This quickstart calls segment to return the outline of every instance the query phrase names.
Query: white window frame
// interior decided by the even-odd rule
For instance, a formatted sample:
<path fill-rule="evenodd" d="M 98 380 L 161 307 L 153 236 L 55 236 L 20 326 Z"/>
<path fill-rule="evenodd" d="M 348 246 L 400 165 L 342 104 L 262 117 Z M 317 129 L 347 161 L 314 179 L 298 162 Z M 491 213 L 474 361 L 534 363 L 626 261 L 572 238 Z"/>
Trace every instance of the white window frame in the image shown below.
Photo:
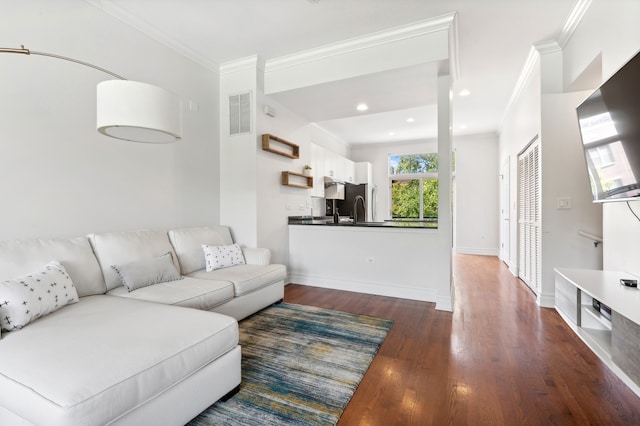
<path fill-rule="evenodd" d="M 426 180 L 438 180 L 438 172 L 426 172 L 428 173 L 408 174 L 389 174 L 388 192 L 389 206 L 389 217 L 394 220 L 393 213 L 392 185 L 394 180 L 419 180 L 419 188 L 423 188 L 424 182 Z M 420 191 L 419 216 L 417 219 L 424 220 L 424 195 L 423 191 Z"/>

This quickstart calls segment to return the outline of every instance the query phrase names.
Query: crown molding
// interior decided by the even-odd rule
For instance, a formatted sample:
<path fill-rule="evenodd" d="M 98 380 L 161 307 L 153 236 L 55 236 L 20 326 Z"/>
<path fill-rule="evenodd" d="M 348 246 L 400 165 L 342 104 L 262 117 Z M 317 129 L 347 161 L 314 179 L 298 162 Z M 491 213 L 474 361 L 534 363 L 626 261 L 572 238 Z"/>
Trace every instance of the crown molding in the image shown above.
<path fill-rule="evenodd" d="M 530 50 L 527 58 L 519 76 L 513 91 L 505 109 L 501 122 L 504 124 L 508 114 L 521 95 L 526 85 L 536 69 L 540 55 L 540 52 L 533 45 Z"/>
<path fill-rule="evenodd" d="M 450 29 L 456 23 L 456 13 L 450 13 L 439 17 L 410 24 L 396 27 L 364 36 L 349 39 L 339 42 L 267 60 L 265 64 L 265 69 L 267 72 L 300 65 L 334 56 L 341 55 L 382 45 L 429 34 Z"/>
<path fill-rule="evenodd" d="M 204 60 L 202 55 L 192 49 L 188 46 L 183 44 L 168 36 L 163 32 L 147 22 L 132 15 L 120 7 L 108 0 L 84 0 L 88 3 L 148 36 L 154 40 L 170 48 L 185 57 L 212 71 L 219 72 L 219 63 Z"/>
<path fill-rule="evenodd" d="M 458 39 L 458 26 L 457 13 L 454 13 L 450 28 L 451 28 L 449 36 L 449 52 L 450 74 L 453 82 L 458 79 L 460 72 L 459 67 L 458 48 L 459 44 Z"/>
<path fill-rule="evenodd" d="M 434 18 L 396 27 L 312 49 L 305 50 L 265 61 L 260 60 L 254 64 L 267 71 L 276 70 L 311 62 L 322 59 L 429 34 L 441 31 L 450 30 L 450 72 L 455 81 L 459 73 L 457 47 L 458 43 L 457 14 L 454 12 Z M 225 63 L 223 68 L 221 64 L 205 60 L 202 55 L 188 46 L 168 36 L 162 31 L 145 21 L 131 14 L 109 0 L 84 0 L 88 3 L 148 36 L 193 61 L 215 72 L 221 72 L 225 67 L 225 73 L 234 72 L 242 69 L 244 63 L 251 59 L 243 58 Z"/>
<path fill-rule="evenodd" d="M 529 54 L 517 81 L 504 113 L 501 122 L 503 125 L 509 112 L 518 99 L 521 95 L 523 90 L 530 78 L 536 68 L 540 55 L 557 52 L 561 52 L 572 36 L 591 5 L 592 0 L 578 0 L 572 9 L 564 24 L 560 33 L 556 39 L 538 43 L 531 47 Z"/>
<path fill-rule="evenodd" d="M 562 48 L 564 48 L 570 39 L 592 3 L 592 0 L 578 0 L 569 15 L 557 39 L 558 44 Z"/>
<path fill-rule="evenodd" d="M 231 74 L 242 71 L 249 70 L 264 69 L 264 61 L 257 55 L 253 55 L 230 61 L 220 64 L 219 69 L 220 75 L 223 76 Z"/>
<path fill-rule="evenodd" d="M 558 52 L 562 52 L 562 47 L 557 40 L 551 40 L 534 44 L 534 48 L 542 55 Z"/>

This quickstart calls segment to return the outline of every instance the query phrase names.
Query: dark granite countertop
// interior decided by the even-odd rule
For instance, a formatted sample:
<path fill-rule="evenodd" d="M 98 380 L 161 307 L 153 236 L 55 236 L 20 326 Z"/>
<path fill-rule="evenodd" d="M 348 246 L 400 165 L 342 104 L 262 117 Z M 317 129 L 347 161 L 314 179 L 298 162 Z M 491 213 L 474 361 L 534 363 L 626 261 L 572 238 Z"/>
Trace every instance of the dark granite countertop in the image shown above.
<path fill-rule="evenodd" d="M 300 216 L 289 216 L 289 225 L 314 225 L 338 227 L 362 227 L 385 228 L 437 229 L 437 223 L 433 222 L 412 220 L 390 220 L 379 222 L 359 222 L 354 224 L 351 218 L 345 217 L 340 217 L 340 223 L 334 223 L 333 218 L 326 216 L 322 217 Z"/>

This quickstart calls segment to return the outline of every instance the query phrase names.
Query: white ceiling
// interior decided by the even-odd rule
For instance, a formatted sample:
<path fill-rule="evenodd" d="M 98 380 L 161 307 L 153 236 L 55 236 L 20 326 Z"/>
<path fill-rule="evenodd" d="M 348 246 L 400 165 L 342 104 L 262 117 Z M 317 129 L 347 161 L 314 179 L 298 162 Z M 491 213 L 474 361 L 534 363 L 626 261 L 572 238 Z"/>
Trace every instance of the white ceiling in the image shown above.
<path fill-rule="evenodd" d="M 558 38 L 577 0 L 257 0 L 86 0 L 206 66 L 217 69 L 218 64 L 257 54 L 267 60 L 455 12 L 457 13 L 459 78 L 454 82 L 454 94 L 466 88 L 472 93 L 467 97 L 453 96 L 453 130 L 456 135 L 497 132 L 532 45 Z M 327 129 L 350 144 L 434 138 L 436 134 L 434 81 L 423 76 L 436 73 L 429 64 L 271 95 L 279 102 L 299 115 Z M 356 112 L 355 105 L 365 101 L 371 108 L 365 113 Z M 407 124 L 409 116 L 416 121 Z"/>

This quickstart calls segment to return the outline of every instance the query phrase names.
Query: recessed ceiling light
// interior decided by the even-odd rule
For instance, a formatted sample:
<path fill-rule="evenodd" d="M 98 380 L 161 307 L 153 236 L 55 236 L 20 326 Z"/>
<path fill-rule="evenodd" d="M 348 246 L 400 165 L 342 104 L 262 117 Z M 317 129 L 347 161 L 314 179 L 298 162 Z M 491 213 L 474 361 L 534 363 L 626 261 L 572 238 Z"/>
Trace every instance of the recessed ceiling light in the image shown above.
<path fill-rule="evenodd" d="M 359 111 L 367 111 L 368 109 L 368 105 L 365 103 L 361 103 L 357 105 L 356 109 Z"/>
<path fill-rule="evenodd" d="M 415 122 L 415 119 L 412 117 L 410 117 L 406 119 L 407 124 L 408 123 L 412 123 Z"/>
<path fill-rule="evenodd" d="M 463 89 L 457 94 L 462 97 L 468 96 L 472 93 L 467 89 Z"/>
<path fill-rule="evenodd" d="M 389 132 L 388 134 L 389 136 L 393 136 L 396 134 L 393 132 Z"/>
<path fill-rule="evenodd" d="M 462 124 L 458 127 L 461 129 L 466 129 L 467 127 L 467 125 L 466 124 Z"/>

